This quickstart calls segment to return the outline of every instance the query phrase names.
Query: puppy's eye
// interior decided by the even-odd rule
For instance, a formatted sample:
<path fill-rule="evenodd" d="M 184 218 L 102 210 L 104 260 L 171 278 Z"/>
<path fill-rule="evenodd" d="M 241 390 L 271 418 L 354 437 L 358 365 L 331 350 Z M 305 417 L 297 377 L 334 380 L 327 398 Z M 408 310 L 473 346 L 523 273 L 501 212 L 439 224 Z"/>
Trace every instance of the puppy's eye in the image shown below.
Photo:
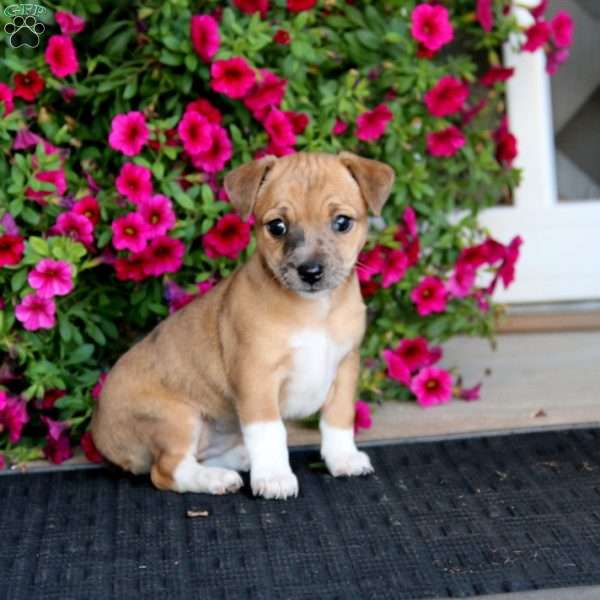
<path fill-rule="evenodd" d="M 349 231 L 352 227 L 353 223 L 353 219 L 351 217 L 344 215 L 338 215 L 333 219 L 332 224 L 332 229 L 336 232 L 343 233 Z"/>
<path fill-rule="evenodd" d="M 285 222 L 281 219 L 274 219 L 266 224 L 267 229 L 272 236 L 277 238 L 282 237 L 287 233 L 287 226 Z"/>

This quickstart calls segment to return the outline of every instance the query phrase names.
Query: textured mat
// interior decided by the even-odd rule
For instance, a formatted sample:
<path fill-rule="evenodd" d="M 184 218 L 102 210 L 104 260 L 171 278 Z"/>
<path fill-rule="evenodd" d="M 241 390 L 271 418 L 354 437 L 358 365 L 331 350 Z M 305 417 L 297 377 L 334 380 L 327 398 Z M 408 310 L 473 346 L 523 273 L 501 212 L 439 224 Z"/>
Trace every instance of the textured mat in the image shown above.
<path fill-rule="evenodd" d="M 387 599 L 448 598 L 553 587 L 600 584 L 600 430 L 578 430 L 429 443 L 388 445 L 368 449 L 377 474 L 363 479 L 337 480 L 310 464 L 319 457 L 311 452 L 293 453 L 292 462 L 300 481 L 301 497 L 284 502 L 257 500 L 245 494 L 224 497 L 156 492 L 145 478 L 135 478 L 102 469 L 0 477 L 0 599 L 9 599 L 211 599 Z M 189 509 L 209 511 L 207 517 L 188 518 Z"/>

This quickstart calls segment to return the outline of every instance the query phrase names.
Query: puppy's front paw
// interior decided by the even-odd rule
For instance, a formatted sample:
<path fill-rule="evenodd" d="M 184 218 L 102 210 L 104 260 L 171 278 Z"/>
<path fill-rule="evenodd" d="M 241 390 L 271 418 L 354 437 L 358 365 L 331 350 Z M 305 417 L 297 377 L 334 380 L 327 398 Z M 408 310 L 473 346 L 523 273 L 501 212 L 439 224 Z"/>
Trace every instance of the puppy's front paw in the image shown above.
<path fill-rule="evenodd" d="M 273 473 L 263 472 L 251 472 L 251 485 L 254 496 L 261 496 L 267 499 L 285 499 L 289 497 L 297 497 L 298 493 L 298 484 L 297 477 L 290 471 L 286 472 Z"/>
<path fill-rule="evenodd" d="M 328 469 L 334 477 L 349 476 L 360 476 L 369 474 L 374 471 L 369 456 L 365 453 L 359 450 L 349 453 L 332 454 L 324 457 Z"/>
<path fill-rule="evenodd" d="M 209 493 L 217 495 L 224 495 L 224 494 L 237 492 L 243 485 L 243 480 L 237 472 L 232 470 L 219 468 L 211 468 L 209 476 L 207 481 Z"/>

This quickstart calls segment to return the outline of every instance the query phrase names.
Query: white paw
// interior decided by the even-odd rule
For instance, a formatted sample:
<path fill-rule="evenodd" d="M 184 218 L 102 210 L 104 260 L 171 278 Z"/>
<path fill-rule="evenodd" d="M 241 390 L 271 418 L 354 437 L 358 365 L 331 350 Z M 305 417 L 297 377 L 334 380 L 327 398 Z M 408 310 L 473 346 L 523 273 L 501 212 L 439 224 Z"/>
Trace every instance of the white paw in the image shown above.
<path fill-rule="evenodd" d="M 206 482 L 208 493 L 219 495 L 236 492 L 244 485 L 241 477 L 236 471 L 214 467 L 206 469 L 210 472 L 206 478 Z"/>
<path fill-rule="evenodd" d="M 365 453 L 359 450 L 349 453 L 331 454 L 324 457 L 325 462 L 330 472 L 334 477 L 347 476 L 360 476 L 369 474 L 374 471 L 369 456 Z"/>
<path fill-rule="evenodd" d="M 288 472 L 275 473 L 261 472 L 252 472 L 251 477 L 251 485 L 254 496 L 261 496 L 267 499 L 285 499 L 289 497 L 297 497 L 298 493 L 298 484 L 297 477 L 290 471 Z"/>

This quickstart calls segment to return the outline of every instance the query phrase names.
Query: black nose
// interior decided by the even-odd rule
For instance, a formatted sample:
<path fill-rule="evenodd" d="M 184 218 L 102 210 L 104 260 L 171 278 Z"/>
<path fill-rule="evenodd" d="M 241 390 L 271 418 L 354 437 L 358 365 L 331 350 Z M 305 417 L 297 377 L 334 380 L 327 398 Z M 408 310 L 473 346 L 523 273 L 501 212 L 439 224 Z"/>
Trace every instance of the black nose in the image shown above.
<path fill-rule="evenodd" d="M 303 281 L 310 284 L 314 284 L 322 278 L 323 272 L 323 267 L 320 263 L 314 262 L 306 262 L 297 267 L 298 274 Z"/>

